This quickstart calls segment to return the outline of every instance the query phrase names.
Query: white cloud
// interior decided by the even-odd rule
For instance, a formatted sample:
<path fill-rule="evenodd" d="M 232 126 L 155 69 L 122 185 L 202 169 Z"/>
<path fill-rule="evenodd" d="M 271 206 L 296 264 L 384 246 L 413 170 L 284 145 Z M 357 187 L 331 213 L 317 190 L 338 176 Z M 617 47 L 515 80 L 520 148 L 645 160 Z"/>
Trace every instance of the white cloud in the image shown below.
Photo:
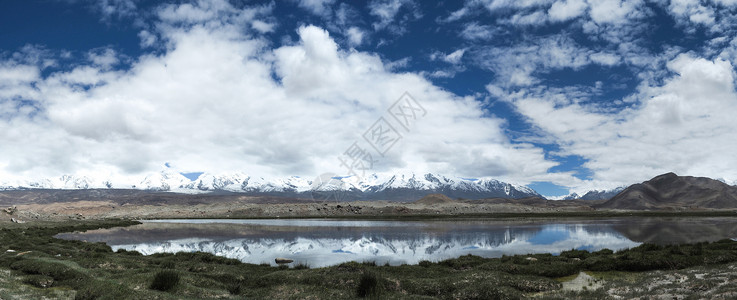
<path fill-rule="evenodd" d="M 499 47 L 477 50 L 474 54 L 474 59 L 478 65 L 494 71 L 496 76 L 496 83 L 509 86 L 527 86 L 538 82 L 533 73 L 543 73 L 566 68 L 577 69 L 591 63 L 589 56 L 591 51 L 580 46 L 565 36 L 560 35 L 533 41 L 511 47 Z"/>
<path fill-rule="evenodd" d="M 560 143 L 565 154 L 580 155 L 589 161 L 584 166 L 594 171 L 594 180 L 573 185 L 575 191 L 583 191 L 595 187 L 614 187 L 648 179 L 659 174 L 672 171 L 685 175 L 720 177 L 730 182 L 737 180 L 737 172 L 732 166 L 737 165 L 737 160 L 732 153 L 737 145 L 737 133 L 734 129 L 733 117 L 737 112 L 737 95 L 735 91 L 733 66 L 729 62 L 718 59 L 711 61 L 688 54 L 683 54 L 668 62 L 668 69 L 677 74 L 658 86 L 643 86 L 636 96 L 641 101 L 639 105 L 613 114 L 599 112 L 595 106 L 571 102 L 553 102 L 554 96 L 567 97 L 561 94 L 507 93 L 506 98 L 533 123 Z M 495 88 L 496 93 L 500 94 L 499 88 Z"/>
<path fill-rule="evenodd" d="M 446 54 L 438 51 L 430 55 L 430 59 L 433 60 L 441 60 L 448 63 L 453 64 L 457 64 L 461 63 L 461 61 L 464 55 L 467 50 L 467 48 L 463 48 L 454 51 L 449 54 Z"/>
<path fill-rule="evenodd" d="M 143 48 L 151 47 L 152 46 L 156 43 L 157 39 L 156 35 L 147 30 L 143 30 L 139 32 L 138 36 L 140 39 L 140 46 Z"/>
<path fill-rule="evenodd" d="M 465 6 L 451 13 L 447 18 L 440 20 L 442 22 L 451 22 L 459 20 L 469 14 L 469 10 L 470 10 L 468 6 Z"/>
<path fill-rule="evenodd" d="M 0 65 L 0 83 L 3 86 L 8 86 L 25 83 L 32 82 L 39 79 L 40 71 L 36 66 L 26 65 L 20 65 L 13 62 L 6 62 L 1 64 Z"/>
<path fill-rule="evenodd" d="M 597 52 L 599 53 L 594 53 L 589 56 L 590 60 L 594 62 L 601 65 L 607 66 L 611 66 L 619 64 L 621 60 L 619 56 L 613 53 L 603 52 Z"/>
<path fill-rule="evenodd" d="M 583 0 L 561 0 L 554 2 L 548 11 L 549 18 L 554 21 L 564 21 L 572 19 L 580 16 L 584 14 L 587 8 L 587 3 Z"/>
<path fill-rule="evenodd" d="M 233 10 L 233 7 L 228 4 L 225 0 L 214 0 L 210 1 L 204 0 L 200 0 L 192 3 L 187 3 L 179 5 L 171 4 L 166 5 L 161 8 L 158 13 L 159 18 L 168 23 L 198 23 L 215 19 L 220 14 L 225 14 Z"/>
<path fill-rule="evenodd" d="M 644 17 L 645 3 L 641 0 L 587 0 L 590 7 L 590 16 L 593 21 L 598 24 L 625 24 L 629 22 L 633 19 L 638 19 Z"/>
<path fill-rule="evenodd" d="M 275 49 L 242 25 L 253 23 L 252 15 L 234 8 L 223 0 L 165 7 L 158 11 L 162 21 L 154 27 L 159 38 L 167 45 L 165 52 L 131 58 L 130 69 L 115 71 L 96 65 L 72 66 L 71 70 L 56 71 L 42 78 L 37 66 L 23 66 L 7 61 L 0 65 L 0 76 L 14 81 L 28 89 L 15 92 L 7 85 L 0 86 L 2 104 L 19 92 L 40 109 L 33 116 L 12 112 L 14 119 L 0 118 L 0 138 L 5 142 L 0 149 L 0 176 L 18 175 L 31 178 L 64 174 L 110 174 L 121 176 L 158 171 L 166 161 L 183 171 L 242 172 L 259 175 L 314 175 L 326 172 L 342 173 L 337 157 L 355 141 L 363 143 L 360 135 L 381 116 L 389 118 L 386 111 L 406 90 L 429 112 L 374 166 L 376 172 L 405 169 L 471 176 L 495 176 L 503 180 L 520 183 L 547 178 L 546 170 L 556 164 L 546 160 L 542 150 L 527 144 L 512 144 L 502 132 L 503 121 L 488 116 L 478 99 L 458 97 L 434 85 L 418 73 L 395 73 L 377 54 L 341 49 L 326 30 L 313 26 L 298 27 L 299 42 Z M 451 60 L 460 59 L 462 52 L 450 55 Z"/>
<path fill-rule="evenodd" d="M 697 24 L 710 25 L 714 24 L 715 20 L 713 8 L 702 5 L 700 1 L 696 0 L 671 0 L 668 8 L 670 13 L 680 22 L 689 22 Z"/>
<path fill-rule="evenodd" d="M 467 24 L 466 24 L 460 35 L 464 38 L 470 40 L 487 40 L 491 39 L 494 35 L 496 31 L 492 26 L 486 25 L 481 25 L 476 22 L 472 22 Z"/>
<path fill-rule="evenodd" d="M 509 19 L 502 22 L 517 25 L 538 25 L 536 26 L 542 25 L 546 23 L 548 18 L 545 12 L 541 11 L 537 11 L 530 13 L 518 13 L 514 15 Z"/>
<path fill-rule="evenodd" d="M 269 23 L 259 20 L 254 20 L 251 24 L 252 28 L 253 28 L 261 33 L 265 33 L 272 32 L 276 26 L 277 25 L 273 23 Z"/>
<path fill-rule="evenodd" d="M 463 56 L 466 50 L 467 49 L 459 49 L 449 54 L 444 57 L 444 60 L 449 63 L 456 64 L 460 63 Z"/>
<path fill-rule="evenodd" d="M 363 43 L 365 32 L 359 28 L 357 27 L 351 27 L 346 31 L 346 35 L 348 38 L 348 44 L 351 46 L 356 47 L 354 46 L 359 46 Z"/>
<path fill-rule="evenodd" d="M 131 0 L 98 0 L 96 1 L 91 1 L 93 6 L 101 15 L 103 20 L 108 21 L 113 18 L 117 18 L 128 17 L 135 15 L 137 8 L 135 1 Z"/>
<path fill-rule="evenodd" d="M 87 55 L 88 60 L 94 64 L 102 69 L 108 69 L 113 66 L 119 63 L 119 60 L 117 54 L 114 49 L 110 48 L 98 48 L 100 49 L 95 49 L 89 52 Z"/>
<path fill-rule="evenodd" d="M 485 7 L 490 11 L 494 11 L 513 8 L 520 9 L 538 7 L 546 6 L 553 2 L 553 0 L 480 0 L 478 1 L 470 1 L 471 5 L 481 5 Z"/>
<path fill-rule="evenodd" d="M 613 43 L 621 43 L 631 41 L 636 33 L 648 30 L 646 25 L 638 22 L 653 14 L 643 0 L 537 0 L 517 1 L 495 0 L 472 0 L 465 3 L 463 7 L 439 22 L 450 22 L 458 20 L 480 9 L 485 9 L 496 17 L 496 25 L 510 26 L 515 30 L 528 26 L 540 27 L 550 23 L 578 20 L 572 23 L 569 29 L 582 30 L 592 41 L 603 40 Z M 470 21 L 461 29 L 460 36 L 468 40 L 489 40 L 496 34 L 505 30 L 499 26 L 481 25 L 476 21 Z"/>
<path fill-rule="evenodd" d="M 412 0 L 373 0 L 368 5 L 371 14 L 378 18 L 378 22 L 373 23 L 374 30 L 381 30 L 387 28 L 389 28 L 392 32 L 400 34 L 404 32 L 405 23 L 412 20 L 419 19 L 422 15 L 420 10 L 416 6 L 418 5 Z M 409 11 L 406 18 L 401 19 L 398 17 L 401 7 L 406 7 Z"/>

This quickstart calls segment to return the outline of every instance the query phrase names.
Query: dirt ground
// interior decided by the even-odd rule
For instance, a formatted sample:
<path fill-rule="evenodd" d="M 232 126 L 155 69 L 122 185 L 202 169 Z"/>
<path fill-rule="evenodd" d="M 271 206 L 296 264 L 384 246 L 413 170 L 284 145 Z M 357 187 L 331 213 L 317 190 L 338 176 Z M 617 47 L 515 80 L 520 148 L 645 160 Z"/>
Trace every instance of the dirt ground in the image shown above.
<path fill-rule="evenodd" d="M 384 216 L 388 217 L 418 215 L 465 215 L 499 213 L 536 213 L 574 211 L 582 211 L 586 209 L 574 206 L 566 207 L 536 207 L 522 204 L 502 203 L 488 204 L 490 203 L 473 204 L 461 202 L 432 204 L 403 203 L 380 201 L 284 203 L 278 204 L 250 203 L 246 201 L 232 201 L 216 203 L 186 204 L 175 204 L 171 203 L 159 205 L 154 203 L 144 204 L 122 204 L 107 200 L 97 201 L 78 201 L 36 204 L 24 204 L 2 207 L 0 214 L 0 222 L 9 222 L 13 219 L 23 222 L 38 220 L 97 219 L 110 218 L 133 218 L 138 219 L 167 218 L 253 218 L 276 217 L 307 217 Z"/>

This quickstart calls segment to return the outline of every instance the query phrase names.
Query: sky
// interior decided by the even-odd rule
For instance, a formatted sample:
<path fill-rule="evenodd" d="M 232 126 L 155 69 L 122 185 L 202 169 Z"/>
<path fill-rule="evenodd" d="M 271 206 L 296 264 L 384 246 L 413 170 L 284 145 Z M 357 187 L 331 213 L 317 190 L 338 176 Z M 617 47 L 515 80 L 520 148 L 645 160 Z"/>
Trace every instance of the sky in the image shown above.
<path fill-rule="evenodd" d="M 256 1 L 220 0 L 170 1 L 120 0 L 16 0 L 0 2 L 0 178 L 42 178 L 66 175 L 114 178 L 139 175 L 170 169 L 186 174 L 239 172 L 259 176 L 316 176 L 325 172 L 349 176 L 397 172 L 433 173 L 468 178 L 486 177 L 529 186 L 548 197 L 630 185 L 667 172 L 718 179 L 737 185 L 737 92 L 734 85 L 737 60 L 737 0 L 480 0 L 452 1 L 381 0 L 361 1 L 315 0 Z"/>

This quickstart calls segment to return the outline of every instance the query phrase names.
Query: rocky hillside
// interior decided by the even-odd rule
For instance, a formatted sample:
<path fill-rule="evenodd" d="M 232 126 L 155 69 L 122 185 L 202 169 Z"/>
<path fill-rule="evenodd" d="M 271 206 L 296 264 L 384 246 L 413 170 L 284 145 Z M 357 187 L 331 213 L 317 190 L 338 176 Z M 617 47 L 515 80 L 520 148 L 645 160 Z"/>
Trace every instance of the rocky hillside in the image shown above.
<path fill-rule="evenodd" d="M 702 177 L 680 176 L 673 173 L 668 173 L 656 177 L 648 181 L 630 186 L 606 202 L 593 206 L 597 208 L 616 209 L 647 210 L 670 209 L 737 209 L 737 188 L 716 180 Z"/>

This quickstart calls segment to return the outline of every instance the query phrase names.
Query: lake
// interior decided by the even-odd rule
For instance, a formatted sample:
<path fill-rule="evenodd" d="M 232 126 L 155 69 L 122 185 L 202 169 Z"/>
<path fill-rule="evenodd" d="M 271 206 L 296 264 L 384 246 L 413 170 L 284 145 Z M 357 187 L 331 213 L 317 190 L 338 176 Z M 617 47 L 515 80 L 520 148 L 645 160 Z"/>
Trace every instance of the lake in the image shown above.
<path fill-rule="evenodd" d="M 402 221 L 303 219 L 233 220 L 222 219 L 178 220 L 150 220 L 134 226 L 60 234 L 55 237 L 106 243 L 115 251 L 119 249 L 134 250 L 146 255 L 165 252 L 169 253 L 202 251 L 255 264 L 265 263 L 274 264 L 274 258 L 283 257 L 314 267 L 330 266 L 349 261 L 372 261 L 378 264 L 416 264 L 421 260 L 438 261 L 470 254 L 486 257 L 499 257 L 503 255 L 538 253 L 551 253 L 556 255 L 562 251 L 573 249 L 596 251 L 606 248 L 616 250 L 634 247 L 644 242 L 661 244 L 712 241 L 728 238 L 737 238 L 737 218 L 722 217 L 708 218 L 654 218 L 632 217 L 604 219 L 446 219 L 415 221 Z"/>

